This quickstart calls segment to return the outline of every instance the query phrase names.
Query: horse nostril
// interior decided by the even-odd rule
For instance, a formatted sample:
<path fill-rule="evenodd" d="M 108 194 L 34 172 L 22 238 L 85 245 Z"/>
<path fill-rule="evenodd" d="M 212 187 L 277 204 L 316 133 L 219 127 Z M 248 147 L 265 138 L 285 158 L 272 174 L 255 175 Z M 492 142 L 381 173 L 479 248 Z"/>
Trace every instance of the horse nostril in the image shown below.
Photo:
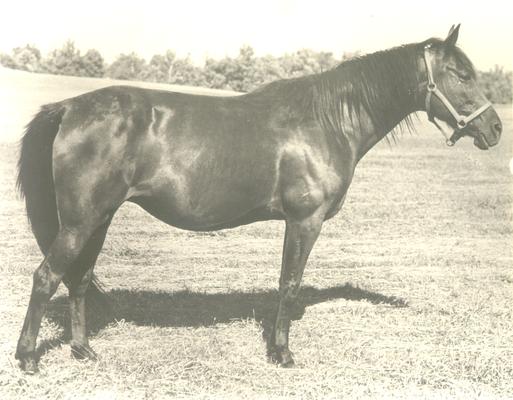
<path fill-rule="evenodd" d="M 498 122 L 493 125 L 493 127 L 495 132 L 499 135 L 501 134 L 502 130 L 502 124 L 499 122 Z"/>

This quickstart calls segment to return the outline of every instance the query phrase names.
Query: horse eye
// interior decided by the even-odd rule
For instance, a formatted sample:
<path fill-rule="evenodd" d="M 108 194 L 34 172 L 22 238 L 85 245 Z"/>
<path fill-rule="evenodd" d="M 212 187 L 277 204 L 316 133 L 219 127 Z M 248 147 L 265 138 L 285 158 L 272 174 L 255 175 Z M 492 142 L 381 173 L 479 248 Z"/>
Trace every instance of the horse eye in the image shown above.
<path fill-rule="evenodd" d="M 457 77 L 459 81 L 463 83 L 468 82 L 471 78 L 471 76 L 467 74 L 461 72 L 453 68 L 449 68 L 450 71 Z"/>

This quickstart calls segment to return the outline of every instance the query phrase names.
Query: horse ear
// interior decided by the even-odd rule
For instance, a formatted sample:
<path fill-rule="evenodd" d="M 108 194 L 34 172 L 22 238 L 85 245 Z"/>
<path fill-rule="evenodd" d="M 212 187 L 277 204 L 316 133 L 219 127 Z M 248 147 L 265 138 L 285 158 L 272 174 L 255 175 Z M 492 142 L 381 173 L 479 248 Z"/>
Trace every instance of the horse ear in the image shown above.
<path fill-rule="evenodd" d="M 454 47 L 456 44 L 458 38 L 460 26 L 460 24 L 459 24 L 455 26 L 453 25 L 450 30 L 447 37 L 444 42 L 447 47 Z"/>

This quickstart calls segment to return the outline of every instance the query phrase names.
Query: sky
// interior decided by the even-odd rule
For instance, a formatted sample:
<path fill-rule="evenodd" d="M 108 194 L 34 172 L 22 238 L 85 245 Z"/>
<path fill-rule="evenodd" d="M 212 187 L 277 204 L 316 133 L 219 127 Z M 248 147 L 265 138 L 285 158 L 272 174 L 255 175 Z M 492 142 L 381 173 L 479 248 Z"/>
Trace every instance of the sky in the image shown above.
<path fill-rule="evenodd" d="M 445 37 L 452 24 L 461 23 L 459 44 L 479 69 L 488 70 L 496 64 L 513 71 L 513 2 L 495 0 L 477 1 L 425 0 L 421 1 L 389 0 L 378 1 L 362 0 L 279 0 L 237 1 L 233 0 L 127 1 L 88 0 L 77 2 L 66 0 L 27 1 L 19 0 L 0 4 L 0 52 L 10 52 L 13 47 L 31 44 L 37 46 L 44 54 L 63 45 L 66 40 L 72 40 L 82 53 L 91 48 L 97 48 L 109 63 L 119 54 L 134 52 L 149 60 L 151 56 L 172 49 L 180 56 L 189 56 L 199 65 L 207 57 L 220 58 L 226 56 L 236 56 L 241 45 L 251 45 L 259 56 L 269 54 L 277 56 L 304 48 L 331 52 L 338 58 L 344 52 L 360 51 L 367 53 L 407 43 L 422 41 L 430 37 Z"/>

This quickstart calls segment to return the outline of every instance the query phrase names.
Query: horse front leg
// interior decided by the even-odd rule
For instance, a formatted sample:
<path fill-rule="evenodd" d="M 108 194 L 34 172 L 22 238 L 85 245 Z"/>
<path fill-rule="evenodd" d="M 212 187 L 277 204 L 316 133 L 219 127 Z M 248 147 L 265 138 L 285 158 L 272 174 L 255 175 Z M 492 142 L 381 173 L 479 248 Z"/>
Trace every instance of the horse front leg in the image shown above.
<path fill-rule="evenodd" d="M 311 250 L 320 232 L 324 218 L 324 213 L 318 212 L 313 215 L 300 220 L 295 220 L 287 219 L 282 262 L 279 291 L 280 300 L 273 332 L 270 341 L 268 350 L 271 360 L 279 364 L 284 367 L 291 367 L 295 364 L 291 352 L 289 349 L 289 331 L 292 317 L 297 306 L 297 299 L 302 277 L 307 260 Z"/>

